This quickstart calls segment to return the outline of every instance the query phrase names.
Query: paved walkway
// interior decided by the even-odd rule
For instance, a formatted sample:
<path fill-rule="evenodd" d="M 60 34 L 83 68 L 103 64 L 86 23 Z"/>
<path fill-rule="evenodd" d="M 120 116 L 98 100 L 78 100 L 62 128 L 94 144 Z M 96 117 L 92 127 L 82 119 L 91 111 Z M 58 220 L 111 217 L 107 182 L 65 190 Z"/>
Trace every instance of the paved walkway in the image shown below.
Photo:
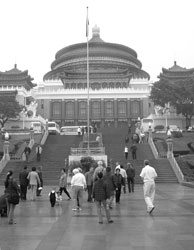
<path fill-rule="evenodd" d="M 152 216 L 147 215 L 141 185 L 136 186 L 135 193 L 131 194 L 122 194 L 120 205 L 115 205 L 112 211 L 113 224 L 107 224 L 105 220 L 103 225 L 98 224 L 98 220 L 94 204 L 85 203 L 82 212 L 74 212 L 71 210 L 72 206 L 72 201 L 67 201 L 65 195 L 62 204 L 51 208 L 48 199 L 49 187 L 45 187 L 41 197 L 35 202 L 28 201 L 22 202 L 16 207 L 15 214 L 16 225 L 8 225 L 7 218 L 0 218 L 0 250 L 194 250 L 194 189 L 182 186 L 178 184 L 158 184 L 157 187 L 155 209 Z M 0 187 L 1 193 L 4 187 Z"/>

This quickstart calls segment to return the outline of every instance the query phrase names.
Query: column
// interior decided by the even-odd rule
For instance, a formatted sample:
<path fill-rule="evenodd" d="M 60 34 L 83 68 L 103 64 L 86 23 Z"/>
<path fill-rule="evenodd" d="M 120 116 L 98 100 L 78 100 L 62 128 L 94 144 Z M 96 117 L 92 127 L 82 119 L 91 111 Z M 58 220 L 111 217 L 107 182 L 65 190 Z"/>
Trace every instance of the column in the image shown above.
<path fill-rule="evenodd" d="M 65 116 L 65 102 L 63 98 L 61 104 L 62 105 L 61 108 L 61 126 L 65 125 L 64 124 Z"/>
<path fill-rule="evenodd" d="M 104 123 L 104 116 L 105 110 L 104 99 L 101 99 L 101 125 L 103 128 L 105 124 Z"/>
<path fill-rule="evenodd" d="M 167 135 L 168 137 L 166 141 L 167 143 L 167 148 L 168 146 L 167 151 L 167 158 L 171 158 L 173 155 L 173 142 L 172 135 L 170 131 L 171 130 L 168 130 Z"/>
<path fill-rule="evenodd" d="M 114 107 L 113 105 L 114 109 L 114 116 L 115 126 L 117 129 L 118 125 L 118 105 L 117 104 L 118 100 L 116 99 L 114 99 Z"/>

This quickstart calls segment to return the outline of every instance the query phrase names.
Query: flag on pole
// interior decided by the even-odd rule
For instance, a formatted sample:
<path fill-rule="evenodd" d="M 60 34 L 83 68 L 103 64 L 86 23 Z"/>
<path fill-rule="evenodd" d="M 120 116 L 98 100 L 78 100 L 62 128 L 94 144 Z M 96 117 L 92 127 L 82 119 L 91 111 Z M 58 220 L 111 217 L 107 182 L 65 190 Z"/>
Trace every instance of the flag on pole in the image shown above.
<path fill-rule="evenodd" d="M 88 8 L 87 6 L 87 11 L 86 24 L 86 37 L 88 37 L 89 33 L 89 25 L 88 12 Z"/>

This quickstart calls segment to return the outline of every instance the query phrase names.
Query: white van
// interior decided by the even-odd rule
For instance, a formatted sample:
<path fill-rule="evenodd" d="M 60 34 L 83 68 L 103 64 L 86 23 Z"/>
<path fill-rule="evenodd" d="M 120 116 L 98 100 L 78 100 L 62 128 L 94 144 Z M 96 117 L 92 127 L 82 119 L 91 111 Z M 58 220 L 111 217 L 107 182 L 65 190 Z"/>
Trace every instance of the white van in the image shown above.
<path fill-rule="evenodd" d="M 31 128 L 33 128 L 34 132 L 37 133 L 41 133 L 42 131 L 42 126 L 41 122 L 37 122 L 39 121 L 35 122 L 31 122 Z"/>
<path fill-rule="evenodd" d="M 149 125 L 152 130 L 153 133 L 154 131 L 154 120 L 150 118 L 143 118 L 141 121 L 141 126 L 143 130 L 143 132 L 148 132 L 149 127 Z"/>
<path fill-rule="evenodd" d="M 49 121 L 48 124 L 48 133 L 51 134 L 56 134 L 54 135 L 60 134 L 60 128 L 58 124 L 54 121 Z"/>

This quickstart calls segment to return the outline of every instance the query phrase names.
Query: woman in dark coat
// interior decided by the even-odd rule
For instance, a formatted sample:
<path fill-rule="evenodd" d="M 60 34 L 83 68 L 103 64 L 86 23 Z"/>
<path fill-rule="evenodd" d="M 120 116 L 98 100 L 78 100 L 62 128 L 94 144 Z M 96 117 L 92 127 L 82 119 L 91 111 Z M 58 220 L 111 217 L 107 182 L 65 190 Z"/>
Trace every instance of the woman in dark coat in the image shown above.
<path fill-rule="evenodd" d="M 5 182 L 5 192 L 7 207 L 8 222 L 9 224 L 13 224 L 14 223 L 13 220 L 15 207 L 19 202 L 19 193 L 20 189 L 15 179 L 13 179 L 13 172 L 11 171 L 10 170 L 7 174 Z M 16 197 L 16 201 L 14 198 L 12 197 Z"/>

